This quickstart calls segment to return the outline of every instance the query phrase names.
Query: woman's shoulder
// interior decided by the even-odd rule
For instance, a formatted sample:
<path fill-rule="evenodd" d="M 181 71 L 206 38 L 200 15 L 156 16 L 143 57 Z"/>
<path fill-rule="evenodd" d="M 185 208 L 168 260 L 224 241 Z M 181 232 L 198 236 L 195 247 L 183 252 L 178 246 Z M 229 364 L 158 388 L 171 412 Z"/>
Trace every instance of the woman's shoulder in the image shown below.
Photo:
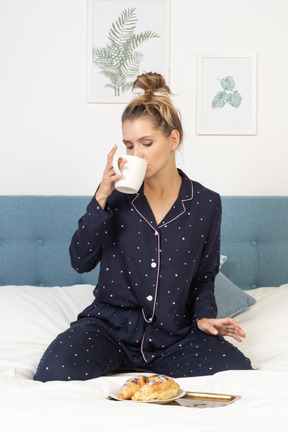
<path fill-rule="evenodd" d="M 221 202 L 220 194 L 217 192 L 207 187 L 199 182 L 189 178 L 185 173 L 181 172 L 181 174 L 186 184 L 190 183 L 192 188 L 191 187 L 192 193 L 192 198 L 195 199 L 206 200 L 210 200 L 216 202 Z"/>
<path fill-rule="evenodd" d="M 201 196 L 212 200 L 212 199 L 220 201 L 220 195 L 219 193 L 215 191 L 196 181 L 192 180 L 191 181 L 193 185 L 194 197 L 198 196 L 200 197 Z"/>

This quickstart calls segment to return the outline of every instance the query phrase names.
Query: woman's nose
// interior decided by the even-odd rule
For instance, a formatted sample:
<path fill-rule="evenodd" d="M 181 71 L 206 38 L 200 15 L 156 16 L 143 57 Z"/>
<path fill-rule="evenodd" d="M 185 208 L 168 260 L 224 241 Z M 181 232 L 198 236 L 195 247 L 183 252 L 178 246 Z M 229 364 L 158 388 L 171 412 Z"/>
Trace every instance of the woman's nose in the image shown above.
<path fill-rule="evenodd" d="M 137 148 L 135 145 L 133 155 L 139 157 L 139 158 L 143 158 L 143 155 L 140 148 Z"/>

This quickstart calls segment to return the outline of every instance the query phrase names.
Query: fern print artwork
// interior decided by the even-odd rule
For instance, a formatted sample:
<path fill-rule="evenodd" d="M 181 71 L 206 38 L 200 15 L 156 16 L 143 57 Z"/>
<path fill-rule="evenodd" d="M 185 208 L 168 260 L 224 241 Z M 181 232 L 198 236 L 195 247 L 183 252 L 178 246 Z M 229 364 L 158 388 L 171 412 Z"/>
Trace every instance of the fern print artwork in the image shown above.
<path fill-rule="evenodd" d="M 235 86 L 235 82 L 233 77 L 229 76 L 227 76 L 227 77 L 220 80 L 222 89 L 223 89 L 216 94 L 212 102 L 212 109 L 217 109 L 222 108 L 228 103 L 231 107 L 235 108 L 239 108 L 239 105 L 240 107 L 242 101 L 242 97 L 237 90 L 234 90 Z"/>
<path fill-rule="evenodd" d="M 137 34 L 136 29 L 138 20 L 136 8 L 128 8 L 123 10 L 115 22 L 112 23 L 109 30 L 108 39 L 106 46 L 101 48 L 93 48 L 92 59 L 94 64 L 98 69 L 100 74 L 104 75 L 106 83 L 105 87 L 110 88 L 115 98 L 131 89 L 133 82 L 140 71 L 140 65 L 144 58 L 144 54 L 138 49 L 144 43 L 152 39 L 160 37 L 158 33 L 151 30 L 143 31 Z"/>

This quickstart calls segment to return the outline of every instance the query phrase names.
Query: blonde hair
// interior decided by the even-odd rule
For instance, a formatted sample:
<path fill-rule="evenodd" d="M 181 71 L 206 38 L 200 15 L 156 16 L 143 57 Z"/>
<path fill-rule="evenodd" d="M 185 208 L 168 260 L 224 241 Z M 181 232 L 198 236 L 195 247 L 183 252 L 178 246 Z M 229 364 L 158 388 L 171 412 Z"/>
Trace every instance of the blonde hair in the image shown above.
<path fill-rule="evenodd" d="M 134 98 L 126 107 L 122 115 L 122 126 L 126 120 L 132 121 L 139 118 L 150 118 L 155 129 L 160 129 L 164 135 L 168 137 L 173 130 L 178 130 L 180 137 L 180 144 L 183 138 L 183 130 L 180 118 L 180 114 L 174 105 L 170 97 L 172 94 L 163 76 L 157 73 L 150 72 L 138 76 L 133 84 L 132 90 L 139 89 L 144 90 L 144 94 L 141 94 Z"/>

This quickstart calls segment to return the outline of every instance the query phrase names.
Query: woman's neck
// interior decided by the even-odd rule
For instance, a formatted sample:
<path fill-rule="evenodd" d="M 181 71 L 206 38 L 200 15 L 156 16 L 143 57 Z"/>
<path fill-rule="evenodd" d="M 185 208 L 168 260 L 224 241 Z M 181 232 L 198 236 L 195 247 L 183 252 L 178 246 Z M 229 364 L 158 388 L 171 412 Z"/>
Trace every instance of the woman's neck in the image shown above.
<path fill-rule="evenodd" d="M 182 178 L 179 173 L 176 166 L 175 161 L 172 166 L 167 166 L 167 168 L 156 175 L 149 177 L 144 180 L 144 191 L 145 195 L 150 194 L 156 197 L 163 197 L 168 194 L 168 196 L 176 190 L 179 192 L 182 182 Z"/>

